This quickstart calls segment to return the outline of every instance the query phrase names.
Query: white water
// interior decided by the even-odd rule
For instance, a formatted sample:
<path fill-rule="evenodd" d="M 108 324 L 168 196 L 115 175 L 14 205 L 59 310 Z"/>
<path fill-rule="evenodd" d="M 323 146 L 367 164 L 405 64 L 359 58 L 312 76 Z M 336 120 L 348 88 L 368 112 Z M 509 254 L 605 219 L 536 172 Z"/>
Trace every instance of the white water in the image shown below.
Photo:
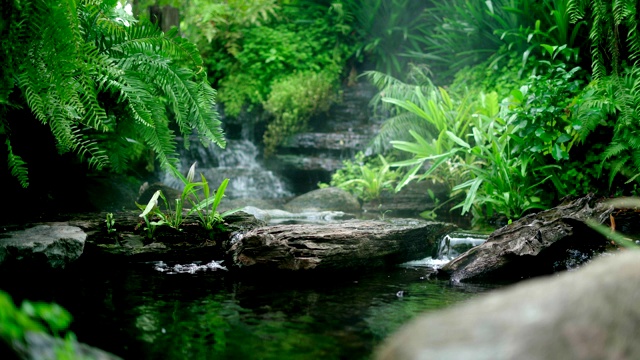
<path fill-rule="evenodd" d="M 156 271 L 163 272 L 169 274 L 185 273 L 194 274 L 198 272 L 214 271 L 221 270 L 227 270 L 227 268 L 221 265 L 222 261 L 220 262 L 212 261 L 204 265 L 201 265 L 197 263 L 183 264 L 177 264 L 170 266 L 162 261 L 159 261 L 153 264 Z"/>
<path fill-rule="evenodd" d="M 453 233 L 444 236 L 439 245 L 438 254 L 437 258 L 430 257 L 401 264 L 404 267 L 426 267 L 434 269 L 439 269 L 455 258 L 462 254 L 462 252 L 479 245 L 485 242 L 488 235 L 467 233 Z"/>
<path fill-rule="evenodd" d="M 226 149 L 222 149 L 212 143 L 207 147 L 193 141 L 189 150 L 181 149 L 179 169 L 185 175 L 192 164 L 196 161 L 196 181 L 201 173 L 205 176 L 211 187 L 215 189 L 225 178 L 231 179 L 224 194 L 229 198 L 248 198 L 271 199 L 293 196 L 284 180 L 262 166 L 258 159 L 259 155 L 258 148 L 248 140 L 228 140 Z M 165 172 L 161 182 L 172 188 L 182 189 L 184 185 L 180 180 Z"/>

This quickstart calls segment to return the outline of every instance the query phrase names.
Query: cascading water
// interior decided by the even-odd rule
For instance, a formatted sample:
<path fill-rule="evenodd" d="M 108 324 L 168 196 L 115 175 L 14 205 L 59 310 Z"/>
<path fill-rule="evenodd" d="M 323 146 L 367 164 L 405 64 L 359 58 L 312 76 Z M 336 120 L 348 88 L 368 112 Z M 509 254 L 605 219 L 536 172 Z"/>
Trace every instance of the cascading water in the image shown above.
<path fill-rule="evenodd" d="M 450 261 L 468 250 L 485 242 L 488 236 L 483 234 L 469 233 L 455 232 L 444 236 L 442 240 L 440 241 L 436 258 L 430 257 L 423 259 L 409 262 L 402 264 L 402 266 L 409 267 L 426 267 L 436 269 L 440 268 Z"/>
<path fill-rule="evenodd" d="M 272 172 L 263 167 L 258 160 L 259 150 L 250 140 L 228 140 L 226 148 L 222 149 L 212 143 L 207 148 L 194 140 L 189 149 L 180 149 L 179 153 L 180 157 L 179 170 L 185 175 L 191 165 L 196 161 L 196 181 L 201 172 L 214 189 L 226 178 L 230 179 L 224 195 L 231 199 L 238 198 L 247 198 L 270 199 L 288 197 L 293 195 L 285 181 Z M 169 187 L 181 189 L 185 187 L 180 180 L 167 173 L 160 180 Z"/>
<path fill-rule="evenodd" d="M 480 245 L 486 241 L 487 236 L 477 234 L 455 233 L 445 235 L 445 237 L 440 242 L 437 259 L 442 260 L 452 260 L 473 247 Z"/>

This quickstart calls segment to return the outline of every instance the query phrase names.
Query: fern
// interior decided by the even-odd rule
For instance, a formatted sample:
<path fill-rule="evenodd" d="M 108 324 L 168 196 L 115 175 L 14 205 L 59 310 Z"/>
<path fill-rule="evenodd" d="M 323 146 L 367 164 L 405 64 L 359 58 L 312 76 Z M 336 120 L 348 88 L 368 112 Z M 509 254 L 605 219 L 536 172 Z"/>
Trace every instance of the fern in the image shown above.
<path fill-rule="evenodd" d="M 589 36 L 591 43 L 592 67 L 594 79 L 600 79 L 610 72 L 618 74 L 622 71 L 621 64 L 624 59 L 622 54 L 627 52 L 627 56 L 635 65 L 640 58 L 640 41 L 637 17 L 638 3 L 634 0 L 568 0 L 567 11 L 572 22 L 576 23 L 582 20 L 588 20 L 591 24 Z M 619 34 L 626 29 L 625 43 Z"/>
<path fill-rule="evenodd" d="M 139 23 L 131 18 L 124 20 L 115 10 L 116 0 L 9 0 L 9 29 L 1 41 L 3 58 L 0 63 L 6 71 L 1 80 L 3 87 L 0 93 L 0 106 L 8 110 L 23 103 L 30 108 L 36 119 L 49 127 L 60 152 L 74 152 L 95 169 L 110 168 L 116 171 L 126 170 L 132 161 L 141 155 L 145 148 L 151 148 L 163 169 L 175 171 L 175 135 L 169 126 L 173 121 L 184 136 L 187 147 L 190 133 L 196 132 L 204 145 L 213 142 L 224 148 L 225 141 L 214 103 L 216 93 L 207 82 L 202 59 L 195 45 L 180 37 L 176 28 L 164 34 L 150 23 Z M 10 157 L 9 166 L 22 185 L 26 185 L 26 171 L 21 171 L 25 165 L 21 158 L 11 151 L 8 130 L 4 134 Z M 9 96 L 16 87 L 20 91 L 23 100 L 10 101 Z M 11 128 L 8 119 L 4 116 L 0 121 L 1 128 Z"/>
<path fill-rule="evenodd" d="M 581 123 L 580 136 L 583 141 L 599 126 L 604 125 L 613 127 L 613 135 L 608 146 L 602 155 L 602 161 L 611 163 L 609 178 L 610 186 L 618 174 L 635 178 L 634 174 L 640 173 L 640 85 L 640 38 L 637 19 L 638 3 L 634 0 L 569 0 L 568 11 L 572 22 L 587 20 L 591 23 L 589 36 L 591 43 L 593 81 L 581 97 L 576 115 Z M 627 59 L 631 66 L 624 66 Z"/>
<path fill-rule="evenodd" d="M 5 144 L 7 148 L 8 154 L 8 166 L 12 175 L 18 180 L 22 187 L 26 188 L 29 184 L 28 177 L 28 171 L 25 163 L 20 156 L 15 155 L 9 139 L 6 139 Z"/>

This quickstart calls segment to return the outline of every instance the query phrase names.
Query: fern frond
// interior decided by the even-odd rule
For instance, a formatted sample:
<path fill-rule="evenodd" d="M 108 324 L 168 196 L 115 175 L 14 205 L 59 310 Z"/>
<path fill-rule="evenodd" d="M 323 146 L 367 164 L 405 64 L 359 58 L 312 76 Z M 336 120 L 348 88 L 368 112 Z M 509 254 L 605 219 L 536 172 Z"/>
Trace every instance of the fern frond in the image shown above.
<path fill-rule="evenodd" d="M 609 176 L 609 186 L 611 186 L 616 176 L 625 168 L 625 164 L 629 161 L 629 156 L 624 156 L 617 158 L 615 161 L 611 162 L 611 164 Z"/>
<path fill-rule="evenodd" d="M 433 132 L 437 130 L 432 126 L 425 126 L 425 122 L 420 118 L 414 114 L 408 112 L 404 112 L 390 118 L 385 121 L 377 134 L 371 141 L 370 145 L 375 153 L 382 153 L 392 148 L 391 140 L 404 141 L 410 141 L 414 138 L 410 135 L 410 131 L 414 131 L 427 140 L 430 141 L 434 139 Z"/>
<path fill-rule="evenodd" d="M 619 155 L 625 151 L 629 149 L 629 145 L 626 143 L 616 142 L 612 141 L 603 154 L 603 159 L 606 160 L 612 157 Z"/>
<path fill-rule="evenodd" d="M 27 188 L 29 184 L 28 175 L 28 170 L 25 163 L 20 156 L 14 154 L 11 144 L 8 138 L 4 141 L 7 148 L 8 156 L 8 166 L 12 175 L 18 180 L 20 184 L 23 188 Z"/>
<path fill-rule="evenodd" d="M 9 68 L 8 75 L 0 78 L 0 106 L 6 106 L 9 92 L 3 88 L 5 84 L 18 87 L 36 119 L 49 127 L 60 152 L 72 151 L 94 167 L 100 169 L 110 165 L 117 170 L 125 169 L 130 162 L 130 156 L 139 156 L 144 145 L 154 151 L 161 165 L 170 170 L 175 163 L 175 137 L 168 124 L 173 120 L 186 138 L 196 129 L 202 141 L 212 141 L 221 146 L 225 145 L 224 136 L 214 105 L 215 92 L 207 82 L 202 59 L 195 46 L 184 39 L 174 30 L 164 33 L 149 23 L 139 24 L 132 18 L 126 27 L 114 10 L 116 0 L 22 0 L 13 2 L 11 10 L 9 40 L 1 39 L 4 58 L 0 62 Z M 13 167 L 20 169 L 22 165 L 20 157 L 13 157 Z M 5 52 L 5 44 L 21 44 L 6 47 L 15 51 Z"/>
<path fill-rule="evenodd" d="M 569 16 L 572 23 L 576 23 L 581 20 L 585 17 L 585 4 L 587 0 L 567 0 L 567 12 Z"/>

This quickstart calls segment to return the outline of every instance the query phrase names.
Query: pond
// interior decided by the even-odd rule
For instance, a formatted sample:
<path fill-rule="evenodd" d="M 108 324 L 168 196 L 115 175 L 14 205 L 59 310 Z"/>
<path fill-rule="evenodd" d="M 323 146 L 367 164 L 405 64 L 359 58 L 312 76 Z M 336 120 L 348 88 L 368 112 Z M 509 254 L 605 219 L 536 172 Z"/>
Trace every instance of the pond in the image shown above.
<path fill-rule="evenodd" d="M 260 278 L 237 278 L 222 270 L 191 274 L 171 274 L 157 271 L 153 262 L 122 267 L 80 268 L 60 274 L 29 279 L 18 277 L 0 279 L 0 288 L 8 291 L 17 303 L 23 299 L 54 301 L 68 309 L 74 316 L 72 328 L 79 340 L 129 359 L 367 359 L 382 340 L 408 320 L 423 312 L 436 310 L 468 299 L 492 286 L 454 286 L 445 281 L 429 278 L 431 270 L 421 267 L 400 267 L 367 273 L 351 273 L 321 278 L 299 279 L 271 276 Z"/>

